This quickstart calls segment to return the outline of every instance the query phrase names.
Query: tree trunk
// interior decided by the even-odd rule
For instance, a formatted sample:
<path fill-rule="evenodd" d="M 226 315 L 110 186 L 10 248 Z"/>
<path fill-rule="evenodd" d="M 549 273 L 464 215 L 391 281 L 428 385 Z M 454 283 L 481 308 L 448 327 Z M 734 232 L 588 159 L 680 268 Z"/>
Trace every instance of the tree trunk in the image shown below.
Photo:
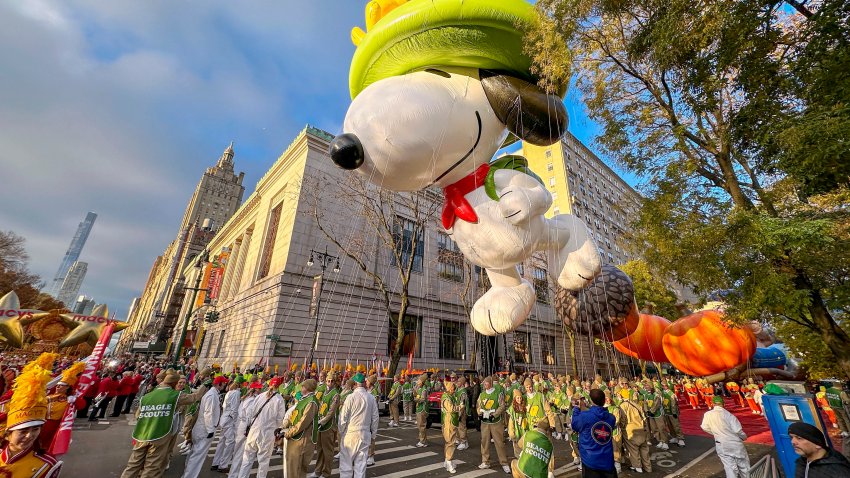
<path fill-rule="evenodd" d="M 838 365 L 844 373 L 845 379 L 850 379 L 850 336 L 839 325 L 834 319 L 825 304 L 819 290 L 815 289 L 807 276 L 802 271 L 797 271 L 797 275 L 794 279 L 794 283 L 797 289 L 808 291 L 811 298 L 808 310 L 812 321 L 816 326 L 824 342 L 836 358 Z"/>

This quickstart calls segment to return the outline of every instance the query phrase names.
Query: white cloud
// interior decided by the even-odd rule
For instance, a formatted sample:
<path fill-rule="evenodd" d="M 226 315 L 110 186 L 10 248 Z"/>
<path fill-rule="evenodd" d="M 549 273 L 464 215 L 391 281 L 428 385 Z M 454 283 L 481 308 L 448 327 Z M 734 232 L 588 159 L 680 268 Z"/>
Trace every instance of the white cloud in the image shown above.
<path fill-rule="evenodd" d="M 236 140 L 236 167 L 247 172 L 245 185 L 248 190 L 307 121 L 335 131 L 348 104 L 347 75 L 352 47 L 348 38 L 350 27 L 362 23 L 363 2 L 322 1 L 306 2 L 147 1 L 141 2 L 27 0 L 0 2 L 0 16 L 5 19 L 0 39 L 0 162 L 4 186 L 0 191 L 0 229 L 11 229 L 27 237 L 32 269 L 50 281 L 79 222 L 90 209 L 100 214 L 81 259 L 91 263 L 82 290 L 123 316 L 132 297 L 140 293 L 153 260 L 176 234 L 180 218 L 203 168 L 212 165 L 229 140 Z"/>

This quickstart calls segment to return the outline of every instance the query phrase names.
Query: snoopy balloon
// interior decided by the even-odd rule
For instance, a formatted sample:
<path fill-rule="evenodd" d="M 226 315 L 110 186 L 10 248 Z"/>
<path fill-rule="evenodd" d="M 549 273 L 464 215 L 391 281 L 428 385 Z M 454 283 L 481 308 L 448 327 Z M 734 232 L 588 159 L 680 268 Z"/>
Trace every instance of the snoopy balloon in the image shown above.
<path fill-rule="evenodd" d="M 524 0 L 372 0 L 366 7 L 367 32 L 355 27 L 351 38 L 357 46 L 349 73 L 352 102 L 344 122 L 344 133 L 334 138 L 329 152 L 334 162 L 343 169 L 356 170 L 376 185 L 396 191 L 415 191 L 439 186 L 446 196 L 441 222 L 469 261 L 487 270 L 492 286 L 473 306 L 470 319 L 477 332 L 490 336 L 516 330 L 526 319 L 537 298 L 531 283 L 520 276 L 516 266 L 537 253 L 545 254 L 550 277 L 564 288 L 575 291 L 584 287 L 601 271 L 601 261 L 585 225 L 573 215 L 559 215 L 547 220 L 544 215 L 553 202 L 549 193 L 521 156 L 505 156 L 490 162 L 503 145 L 518 138 L 538 146 L 556 143 L 567 130 L 567 116 L 561 97 L 538 88 L 529 70 L 531 61 L 522 51 L 522 27 L 534 21 L 533 7 Z"/>

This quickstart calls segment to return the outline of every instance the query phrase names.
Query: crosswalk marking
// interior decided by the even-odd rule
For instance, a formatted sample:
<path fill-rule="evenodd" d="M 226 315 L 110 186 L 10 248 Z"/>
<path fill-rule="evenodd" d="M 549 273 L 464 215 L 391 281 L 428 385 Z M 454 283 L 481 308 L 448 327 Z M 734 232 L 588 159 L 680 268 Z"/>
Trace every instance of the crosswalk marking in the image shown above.
<path fill-rule="evenodd" d="M 473 478 L 496 472 L 496 470 L 487 468 L 489 469 L 478 469 L 468 472 L 467 472 L 461 474 L 455 475 L 455 478 Z"/>
<path fill-rule="evenodd" d="M 424 452 L 416 454 L 403 456 L 390 459 L 384 459 L 377 461 L 374 466 L 376 467 L 388 465 L 435 456 L 438 453 L 432 452 Z M 283 464 L 269 467 L 269 471 L 283 470 Z M 334 468 L 331 474 L 339 474 L 339 468 Z M 252 468 L 251 473 L 254 474 L 257 472 L 257 468 Z M 410 475 L 401 475 L 405 477 Z M 378 454 L 376 450 L 376 457 Z"/>
<path fill-rule="evenodd" d="M 440 460 L 438 463 L 422 466 L 401 471 L 378 476 L 377 478 L 404 478 L 427 472 L 444 468 L 444 461 Z M 454 465 L 464 464 L 464 461 L 453 460 Z"/>
<path fill-rule="evenodd" d="M 376 446 L 380 445 L 393 444 L 397 441 L 400 441 L 397 439 L 393 440 L 382 440 L 376 441 Z M 217 445 L 215 445 L 210 447 L 207 457 L 213 457 L 215 452 L 217 448 Z M 276 457 L 272 457 L 273 460 Z"/>

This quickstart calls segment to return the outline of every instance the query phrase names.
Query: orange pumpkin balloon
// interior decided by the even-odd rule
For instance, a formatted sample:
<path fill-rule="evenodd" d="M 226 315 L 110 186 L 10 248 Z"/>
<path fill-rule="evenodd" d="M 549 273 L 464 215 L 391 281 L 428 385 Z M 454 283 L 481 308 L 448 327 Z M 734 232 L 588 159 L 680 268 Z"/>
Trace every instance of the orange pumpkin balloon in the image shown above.
<path fill-rule="evenodd" d="M 643 360 L 659 362 L 669 362 L 663 348 L 662 339 L 665 331 L 671 322 L 663 317 L 646 314 L 640 314 L 640 319 L 637 328 L 628 336 L 620 340 L 613 342 L 615 348 L 619 351 L 629 356 Z"/>
<path fill-rule="evenodd" d="M 756 351 L 756 338 L 749 328 L 729 325 L 724 321 L 722 312 L 714 310 L 704 310 L 679 319 L 668 327 L 662 339 L 663 349 L 670 362 L 684 373 L 695 376 L 704 376 L 725 371 L 747 362 Z"/>

